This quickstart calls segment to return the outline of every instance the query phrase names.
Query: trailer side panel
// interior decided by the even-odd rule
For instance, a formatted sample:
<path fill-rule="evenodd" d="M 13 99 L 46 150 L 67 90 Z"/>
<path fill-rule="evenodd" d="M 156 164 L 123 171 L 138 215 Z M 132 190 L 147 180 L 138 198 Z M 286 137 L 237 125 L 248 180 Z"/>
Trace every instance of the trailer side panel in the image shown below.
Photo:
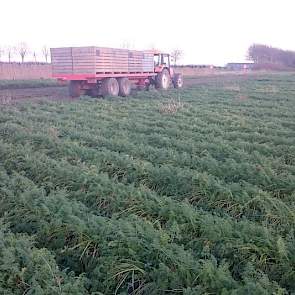
<path fill-rule="evenodd" d="M 150 74 L 154 72 L 153 54 L 149 52 L 133 50 L 98 47 L 91 46 L 89 47 L 77 47 L 55 48 L 51 48 L 51 53 L 53 76 L 57 77 L 63 75 L 68 76 L 83 75 L 96 76 L 98 77 L 108 75 L 121 75 L 126 74 L 126 76 L 138 73 L 148 73 Z"/>

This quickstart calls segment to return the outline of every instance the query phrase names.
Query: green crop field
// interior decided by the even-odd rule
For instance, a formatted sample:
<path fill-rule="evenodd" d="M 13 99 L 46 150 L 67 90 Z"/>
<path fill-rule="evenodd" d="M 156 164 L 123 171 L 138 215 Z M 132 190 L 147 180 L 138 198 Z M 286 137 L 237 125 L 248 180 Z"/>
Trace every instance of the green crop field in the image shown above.
<path fill-rule="evenodd" d="M 47 100 L 25 101 L 0 107 L 0 294 L 107 294 L 185 294 L 295 294 L 295 74 L 261 75 L 190 78 L 184 90 L 159 93 L 153 91 L 136 93 L 128 99 L 94 99 L 87 97 L 77 100 L 51 101 Z"/>

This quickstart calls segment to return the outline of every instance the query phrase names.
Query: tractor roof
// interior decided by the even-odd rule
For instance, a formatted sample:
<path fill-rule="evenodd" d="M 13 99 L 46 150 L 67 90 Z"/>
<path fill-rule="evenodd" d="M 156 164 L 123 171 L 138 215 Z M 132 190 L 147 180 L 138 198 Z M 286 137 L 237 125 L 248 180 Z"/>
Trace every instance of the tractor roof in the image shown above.
<path fill-rule="evenodd" d="M 146 52 L 151 53 L 153 53 L 155 55 L 161 54 L 165 54 L 165 53 L 159 50 L 155 49 L 149 49 L 151 50 L 146 50 Z"/>

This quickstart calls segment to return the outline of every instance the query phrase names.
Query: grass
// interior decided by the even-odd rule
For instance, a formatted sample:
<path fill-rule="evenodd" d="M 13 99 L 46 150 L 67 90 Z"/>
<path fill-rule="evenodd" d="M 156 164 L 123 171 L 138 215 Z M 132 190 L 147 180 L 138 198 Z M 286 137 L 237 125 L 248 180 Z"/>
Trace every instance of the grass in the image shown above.
<path fill-rule="evenodd" d="M 0 90 L 13 89 L 17 89 L 34 88 L 51 87 L 55 87 L 60 86 L 56 80 L 50 79 L 37 79 L 35 80 L 0 80 Z"/>
<path fill-rule="evenodd" d="M 190 78 L 185 89 L 165 92 L 140 92 L 127 99 L 93 99 L 86 97 L 76 101 L 50 101 L 26 102 L 3 106 L 0 115 L 0 213 L 2 234 L 5 238 L 0 240 L 0 293 L 23 294 L 32 291 L 47 294 L 285 294 L 295 292 L 295 240 L 294 236 L 295 214 L 295 76 L 290 73 L 253 76 L 215 77 L 199 83 L 197 78 Z"/>

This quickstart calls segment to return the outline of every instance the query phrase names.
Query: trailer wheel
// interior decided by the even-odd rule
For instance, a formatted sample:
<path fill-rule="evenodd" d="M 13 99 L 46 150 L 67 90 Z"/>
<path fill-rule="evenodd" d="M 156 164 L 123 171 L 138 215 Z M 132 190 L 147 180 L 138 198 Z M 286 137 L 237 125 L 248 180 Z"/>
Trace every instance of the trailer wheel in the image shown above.
<path fill-rule="evenodd" d="M 69 94 L 72 98 L 76 98 L 81 96 L 82 93 L 81 88 L 81 82 L 79 81 L 70 81 L 69 88 Z"/>
<path fill-rule="evenodd" d="M 102 96 L 118 96 L 119 92 L 119 86 L 118 81 L 114 78 L 107 78 L 102 81 L 101 90 Z"/>
<path fill-rule="evenodd" d="M 182 88 L 183 86 L 183 78 L 182 74 L 178 73 L 179 74 L 175 74 L 173 78 L 173 82 L 174 88 Z"/>
<path fill-rule="evenodd" d="M 170 75 L 168 70 L 166 69 L 165 68 L 162 72 L 157 74 L 156 79 L 156 88 L 160 89 L 164 89 L 165 90 L 169 88 L 170 84 Z"/>
<path fill-rule="evenodd" d="M 128 78 L 124 77 L 122 78 L 118 78 L 119 90 L 119 94 L 120 96 L 125 97 L 129 95 L 130 95 L 131 89 L 131 84 Z"/>

